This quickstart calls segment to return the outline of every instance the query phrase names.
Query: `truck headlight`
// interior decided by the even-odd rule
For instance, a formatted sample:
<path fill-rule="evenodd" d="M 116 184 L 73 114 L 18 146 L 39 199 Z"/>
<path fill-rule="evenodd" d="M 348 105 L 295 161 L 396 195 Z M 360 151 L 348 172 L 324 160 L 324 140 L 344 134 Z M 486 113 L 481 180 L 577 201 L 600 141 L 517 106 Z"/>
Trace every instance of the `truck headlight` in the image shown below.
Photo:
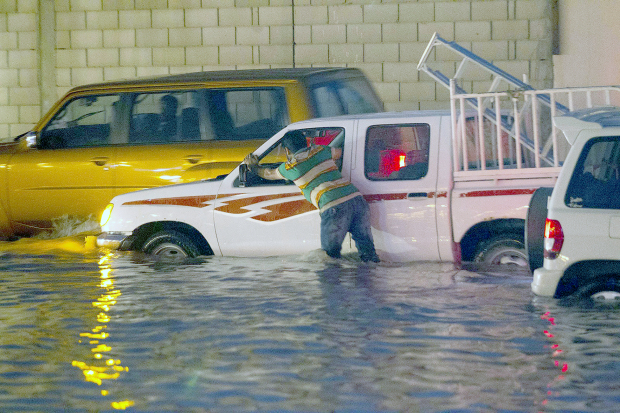
<path fill-rule="evenodd" d="M 103 227 L 108 221 L 111 215 L 114 205 L 111 203 L 106 206 L 101 216 L 100 222 L 100 226 Z"/>

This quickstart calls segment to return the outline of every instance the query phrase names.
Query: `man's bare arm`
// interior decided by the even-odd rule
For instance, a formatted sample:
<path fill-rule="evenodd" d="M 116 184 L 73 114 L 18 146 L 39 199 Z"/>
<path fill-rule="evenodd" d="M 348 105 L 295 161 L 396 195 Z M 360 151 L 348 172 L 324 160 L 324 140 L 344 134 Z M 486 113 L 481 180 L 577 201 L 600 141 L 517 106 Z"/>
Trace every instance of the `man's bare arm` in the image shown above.
<path fill-rule="evenodd" d="M 244 163 L 247 164 L 250 170 L 262 178 L 268 180 L 279 180 L 284 179 L 277 168 L 262 167 L 258 165 L 258 157 L 253 154 L 248 154 L 244 160 Z"/>

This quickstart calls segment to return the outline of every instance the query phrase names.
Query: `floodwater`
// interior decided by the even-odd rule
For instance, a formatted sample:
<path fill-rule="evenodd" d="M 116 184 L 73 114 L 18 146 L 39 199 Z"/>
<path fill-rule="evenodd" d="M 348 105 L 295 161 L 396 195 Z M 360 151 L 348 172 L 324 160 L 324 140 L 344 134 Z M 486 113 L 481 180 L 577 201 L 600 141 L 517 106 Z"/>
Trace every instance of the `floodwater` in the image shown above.
<path fill-rule="evenodd" d="M 52 239 L 24 239 L 0 246 L 0 412 L 98 412 L 122 410 L 144 412 L 620 412 L 620 311 L 617 307 L 561 302 L 532 296 L 529 273 L 476 272 L 454 269 L 451 264 L 424 263 L 404 264 L 364 264 L 350 257 L 340 260 L 327 259 L 320 251 L 302 256 L 248 259 L 211 257 L 174 264 L 161 263 L 135 253 L 115 253 L 95 248 L 91 237 L 69 236 Z"/>

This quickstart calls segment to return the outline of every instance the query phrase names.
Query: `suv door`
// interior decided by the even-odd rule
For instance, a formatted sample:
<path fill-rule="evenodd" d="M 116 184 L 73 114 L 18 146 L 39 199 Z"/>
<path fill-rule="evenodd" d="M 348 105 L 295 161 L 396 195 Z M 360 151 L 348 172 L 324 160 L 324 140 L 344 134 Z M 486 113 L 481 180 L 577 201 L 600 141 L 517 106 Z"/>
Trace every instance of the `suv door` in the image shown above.
<path fill-rule="evenodd" d="M 9 198 L 9 208 L 12 221 L 23 225 L 18 232 L 28 232 L 28 226 L 41 227 L 49 227 L 49 222 L 41 222 L 41 208 L 46 211 L 45 216 L 60 217 L 64 215 L 86 217 L 94 210 L 102 210 L 114 193 L 115 180 L 114 176 L 115 150 L 113 144 L 122 126 L 120 106 L 120 96 L 116 94 L 93 96 L 82 96 L 71 99 L 63 106 L 41 131 L 37 140 L 37 147 L 16 154 L 11 160 L 8 184 Z"/>
<path fill-rule="evenodd" d="M 351 174 L 353 182 L 364 195 L 370 205 L 373 234 L 376 248 L 387 260 L 400 261 L 425 260 L 439 260 L 436 214 L 436 196 L 437 167 L 434 161 L 438 149 L 433 142 L 438 142 L 439 117 L 424 119 L 403 119 L 380 125 L 374 119 L 360 119 L 356 136 L 360 140 L 354 148 L 356 161 Z"/>

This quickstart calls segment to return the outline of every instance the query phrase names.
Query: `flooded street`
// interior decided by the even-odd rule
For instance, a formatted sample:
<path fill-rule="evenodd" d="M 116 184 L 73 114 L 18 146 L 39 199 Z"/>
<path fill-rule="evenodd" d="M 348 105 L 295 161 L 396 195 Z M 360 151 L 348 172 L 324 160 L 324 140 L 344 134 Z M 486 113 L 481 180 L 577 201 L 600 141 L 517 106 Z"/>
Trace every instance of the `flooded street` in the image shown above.
<path fill-rule="evenodd" d="M 620 310 L 533 297 L 528 273 L 477 273 L 455 269 L 449 264 L 363 264 L 353 259 L 329 260 L 318 252 L 304 256 L 244 259 L 210 257 L 177 264 L 158 263 L 138 254 L 106 252 L 75 236 L 49 240 L 28 239 L 0 245 L 0 412 L 97 412 L 123 410 L 141 412 L 479 412 L 615 412 L 620 410 Z"/>

